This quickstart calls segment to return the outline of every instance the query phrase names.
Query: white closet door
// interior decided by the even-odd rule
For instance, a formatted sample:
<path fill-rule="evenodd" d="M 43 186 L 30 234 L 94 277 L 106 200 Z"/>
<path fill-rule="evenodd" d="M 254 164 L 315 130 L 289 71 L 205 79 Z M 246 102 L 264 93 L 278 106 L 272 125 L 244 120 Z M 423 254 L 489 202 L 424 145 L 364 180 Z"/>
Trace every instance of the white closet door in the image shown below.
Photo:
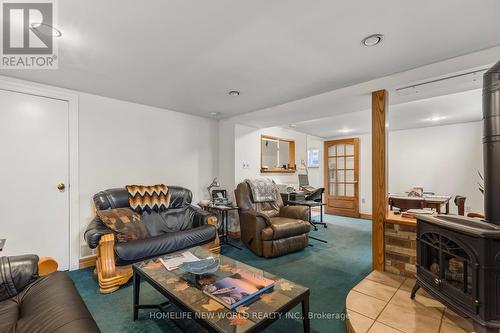
<path fill-rule="evenodd" d="M 58 261 L 60 270 L 69 270 L 69 193 L 68 189 L 69 169 L 68 123 L 69 111 L 68 102 L 60 100 L 4 90 L 0 90 L 0 238 L 8 239 L 0 255 L 36 254 L 40 256 L 51 256 Z"/>

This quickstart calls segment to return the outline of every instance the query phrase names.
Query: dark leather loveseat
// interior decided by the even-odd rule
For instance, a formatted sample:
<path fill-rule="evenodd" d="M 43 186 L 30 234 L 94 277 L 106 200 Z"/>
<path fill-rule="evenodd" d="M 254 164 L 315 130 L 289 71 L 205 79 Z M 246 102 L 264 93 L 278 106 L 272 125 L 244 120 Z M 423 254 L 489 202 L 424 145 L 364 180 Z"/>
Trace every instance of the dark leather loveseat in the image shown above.
<path fill-rule="evenodd" d="M 77 291 L 70 277 L 65 272 L 55 272 L 42 277 L 38 276 L 38 257 L 34 255 L 22 255 L 24 256 L 6 257 L 0 257 L 0 332 L 30 333 L 35 332 L 43 333 L 48 332 L 67 333 L 80 332 L 100 332 L 87 308 Z"/>
<path fill-rule="evenodd" d="M 217 221 L 216 216 L 192 205 L 192 192 L 182 187 L 174 186 L 169 186 L 168 190 L 171 198 L 169 207 L 166 211 L 149 213 L 145 212 L 141 214 L 141 219 L 152 237 L 146 239 L 130 241 L 121 243 L 116 241 L 112 230 L 107 228 L 100 220 L 98 216 L 93 219 L 87 228 L 84 236 L 90 248 L 97 248 L 97 258 L 96 267 L 101 293 L 111 293 L 129 280 L 132 275 L 132 270 L 129 264 L 195 246 L 202 245 L 214 252 L 218 252 L 220 248 L 216 229 Z M 118 208 L 130 208 L 127 188 L 115 188 L 99 192 L 93 198 L 96 210 L 104 210 Z"/>

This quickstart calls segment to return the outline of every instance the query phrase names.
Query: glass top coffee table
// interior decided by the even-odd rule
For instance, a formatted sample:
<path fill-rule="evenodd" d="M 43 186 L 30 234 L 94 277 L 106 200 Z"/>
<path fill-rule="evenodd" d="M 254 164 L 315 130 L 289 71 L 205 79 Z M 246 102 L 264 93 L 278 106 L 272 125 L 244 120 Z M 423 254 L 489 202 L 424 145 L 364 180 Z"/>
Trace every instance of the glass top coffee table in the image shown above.
<path fill-rule="evenodd" d="M 188 251 L 201 259 L 212 257 L 220 257 L 220 265 L 218 270 L 210 275 L 201 277 L 196 281 L 195 276 L 178 269 L 169 272 L 158 259 L 161 257 L 140 262 L 133 265 L 134 278 L 133 287 L 133 299 L 134 305 L 133 316 L 134 320 L 138 320 L 138 313 L 140 309 L 158 309 L 163 312 L 168 313 L 165 307 L 169 304 L 173 304 L 183 312 L 183 318 L 197 321 L 202 326 L 210 332 L 231 332 L 235 333 L 252 332 L 260 332 L 276 320 L 285 317 L 302 320 L 304 332 L 310 332 L 309 313 L 309 289 L 290 281 L 222 255 L 215 255 L 201 246 L 177 252 L 180 253 Z M 243 305 L 231 311 L 201 291 L 198 286 L 204 283 L 203 278 L 211 281 L 234 274 L 239 269 L 243 269 L 275 281 L 274 288 L 254 301 Z M 167 301 L 161 304 L 148 305 L 139 303 L 141 279 L 145 281 L 166 297 Z M 303 305 L 301 313 L 292 313 L 288 312 L 299 304 Z M 162 257 L 169 257 L 176 254 L 172 253 Z"/>

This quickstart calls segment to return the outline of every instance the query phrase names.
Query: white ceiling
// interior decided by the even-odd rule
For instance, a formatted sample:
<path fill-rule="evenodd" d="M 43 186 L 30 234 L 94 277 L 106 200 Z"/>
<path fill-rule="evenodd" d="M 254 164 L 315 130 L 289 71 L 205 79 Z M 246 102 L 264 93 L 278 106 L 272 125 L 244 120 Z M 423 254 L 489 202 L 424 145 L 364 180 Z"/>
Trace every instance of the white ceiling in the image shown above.
<path fill-rule="evenodd" d="M 475 121 L 482 120 L 482 89 L 477 89 L 469 91 L 426 99 L 395 105 L 389 106 L 389 118 L 388 125 L 390 131 L 397 130 L 435 126 Z M 325 118 L 296 123 L 293 129 L 305 133 L 325 138 L 330 138 L 363 134 L 371 132 L 371 110 L 347 113 Z"/>
<path fill-rule="evenodd" d="M 500 44 L 500 26 L 498 19 L 500 0 L 423 0 L 417 1 L 383 0 L 379 1 L 307 0 L 254 0 L 250 1 L 216 0 L 207 1 L 173 0 L 143 2 L 128 0 L 59 0 L 59 28 L 63 34 L 59 47 L 59 70 L 44 70 L 0 71 L 5 75 L 174 110 L 207 116 L 211 112 L 220 112 L 222 117 L 230 116 L 261 109 L 377 78 Z M 369 48 L 360 46 L 361 38 L 373 33 L 383 33 L 386 37 L 380 46 Z M 229 97 L 226 92 L 234 89 L 242 91 L 240 97 Z"/>

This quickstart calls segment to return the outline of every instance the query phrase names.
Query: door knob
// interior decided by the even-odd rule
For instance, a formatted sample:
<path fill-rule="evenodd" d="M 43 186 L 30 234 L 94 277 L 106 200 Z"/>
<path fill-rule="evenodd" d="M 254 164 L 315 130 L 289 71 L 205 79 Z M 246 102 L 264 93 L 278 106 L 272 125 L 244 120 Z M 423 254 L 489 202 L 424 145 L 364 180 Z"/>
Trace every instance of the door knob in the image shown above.
<path fill-rule="evenodd" d="M 61 191 L 65 189 L 65 185 L 64 183 L 60 183 L 57 185 L 57 189 Z"/>

